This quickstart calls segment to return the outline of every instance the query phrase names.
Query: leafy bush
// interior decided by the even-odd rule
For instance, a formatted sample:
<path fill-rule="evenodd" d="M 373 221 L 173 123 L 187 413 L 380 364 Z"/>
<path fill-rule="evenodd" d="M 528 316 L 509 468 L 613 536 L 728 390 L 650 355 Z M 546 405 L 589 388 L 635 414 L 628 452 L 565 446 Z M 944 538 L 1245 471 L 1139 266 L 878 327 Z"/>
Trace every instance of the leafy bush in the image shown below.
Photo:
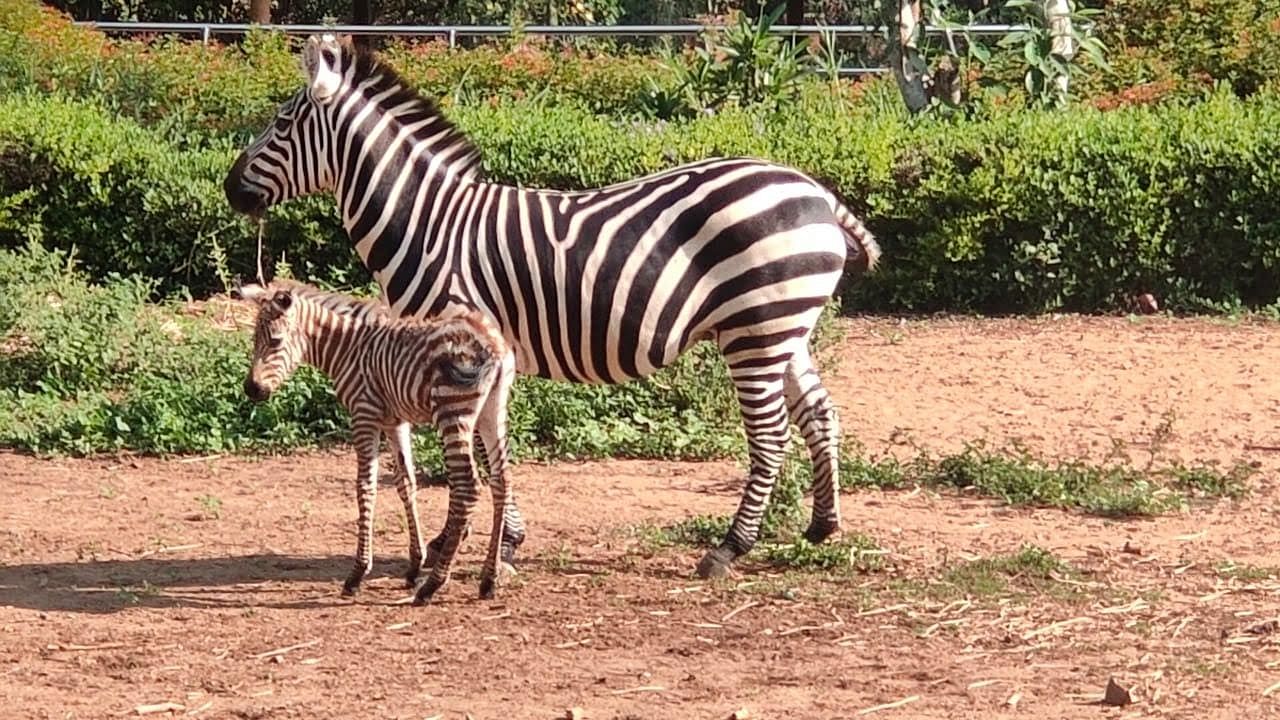
<path fill-rule="evenodd" d="M 1240 96 L 1252 95 L 1280 75 L 1280 0 L 1108 0 L 1099 30 L 1113 48 L 1127 48 L 1156 66 L 1166 65 L 1174 76 L 1191 80 L 1201 85 L 1215 81 L 1225 82 Z"/>
<path fill-rule="evenodd" d="M 150 452 L 219 451 L 251 446 L 293 445 L 334 434 L 343 424 L 332 395 L 313 373 L 302 374 L 274 399 L 258 407 L 247 402 L 240 388 L 248 364 L 247 340 L 163 308 L 144 304 L 151 283 L 134 278 L 112 278 L 104 285 L 89 285 L 67 255 L 32 245 L 20 252 L 0 251 L 0 343 L 0 426 L 0 444 L 40 451 L 87 452 L 126 448 Z"/>

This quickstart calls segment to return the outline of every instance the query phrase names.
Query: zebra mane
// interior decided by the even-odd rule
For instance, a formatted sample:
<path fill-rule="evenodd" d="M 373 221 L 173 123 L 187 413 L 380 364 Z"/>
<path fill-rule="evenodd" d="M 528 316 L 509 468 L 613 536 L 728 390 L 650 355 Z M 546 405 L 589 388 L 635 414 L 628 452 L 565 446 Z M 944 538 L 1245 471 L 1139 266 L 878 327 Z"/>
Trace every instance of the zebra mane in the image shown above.
<path fill-rule="evenodd" d="M 364 92 L 366 97 L 372 97 L 388 90 L 393 90 L 390 95 L 378 101 L 378 106 L 385 110 L 410 103 L 408 113 L 422 113 L 435 120 L 412 133 L 412 141 L 424 141 L 431 137 L 441 135 L 432 143 L 438 148 L 456 148 L 456 154 L 446 164 L 460 178 L 467 180 L 482 180 L 479 151 L 465 134 L 445 116 L 433 99 L 422 94 L 405 80 L 395 69 L 385 62 L 373 51 L 344 42 L 343 49 L 355 56 L 353 85 L 358 87 L 361 83 L 372 81 Z"/>

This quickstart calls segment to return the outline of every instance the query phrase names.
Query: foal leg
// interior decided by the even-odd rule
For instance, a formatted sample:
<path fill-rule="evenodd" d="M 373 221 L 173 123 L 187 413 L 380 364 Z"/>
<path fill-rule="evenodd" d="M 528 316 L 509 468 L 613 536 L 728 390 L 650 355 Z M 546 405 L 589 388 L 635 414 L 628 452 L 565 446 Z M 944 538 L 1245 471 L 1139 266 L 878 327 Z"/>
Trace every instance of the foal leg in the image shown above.
<path fill-rule="evenodd" d="M 444 443 L 445 461 L 449 474 L 449 508 L 439 553 L 425 581 L 417 590 L 413 603 L 417 605 L 424 605 L 449 580 L 451 569 L 477 498 L 477 481 L 472 454 L 472 428 L 470 424 L 455 417 L 443 424 L 438 423 Z"/>
<path fill-rule="evenodd" d="M 507 464 L 507 405 L 514 373 L 510 367 L 503 365 L 494 379 L 494 386 L 488 396 L 479 416 L 478 423 L 483 448 L 487 450 L 488 463 L 490 471 L 490 488 L 493 505 L 493 520 L 489 546 L 481 574 L 480 596 L 485 599 L 491 599 L 499 582 L 500 563 L 506 564 L 506 551 L 514 552 L 514 546 L 510 546 L 505 531 L 505 525 L 512 497 L 508 489 Z"/>
<path fill-rule="evenodd" d="M 726 361 L 739 399 L 748 441 L 750 472 L 739 507 L 726 537 L 720 545 L 706 554 L 697 565 L 697 574 L 704 578 L 727 576 L 733 561 L 750 551 L 758 538 L 761 521 L 784 459 L 789 433 L 789 423 L 784 397 L 784 372 L 792 356 L 776 348 L 752 348 L 739 354 L 726 353 Z"/>
<path fill-rule="evenodd" d="M 372 569 L 373 557 L 373 516 L 375 503 L 378 468 L 378 455 L 382 431 L 373 423 L 353 421 L 353 438 L 357 454 L 358 468 L 356 489 L 358 516 L 356 562 L 343 587 L 343 596 L 351 596 L 357 592 L 363 580 Z"/>
<path fill-rule="evenodd" d="M 405 578 L 409 587 L 414 586 L 424 565 L 424 547 L 416 501 L 417 486 L 414 471 L 411 440 L 411 424 L 401 422 L 387 438 L 395 451 L 398 464 L 397 490 L 404 506 L 406 521 L 409 533 L 409 565 Z"/>
<path fill-rule="evenodd" d="M 786 376 L 786 397 L 790 418 L 798 426 L 806 444 L 811 461 L 813 478 L 813 509 L 811 521 L 803 536 L 809 541 L 816 544 L 823 541 L 840 529 L 838 462 L 840 428 L 836 410 L 828 392 L 823 385 L 809 355 L 805 353 L 797 353 L 788 366 Z"/>

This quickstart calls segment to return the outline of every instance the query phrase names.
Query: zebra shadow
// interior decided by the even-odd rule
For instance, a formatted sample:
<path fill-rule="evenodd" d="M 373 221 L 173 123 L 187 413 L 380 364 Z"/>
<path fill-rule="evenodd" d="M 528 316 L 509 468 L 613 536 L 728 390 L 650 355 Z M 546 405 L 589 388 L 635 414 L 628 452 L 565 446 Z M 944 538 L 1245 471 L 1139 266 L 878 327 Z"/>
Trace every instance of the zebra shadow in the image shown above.
<path fill-rule="evenodd" d="M 352 567 L 353 556 L 305 556 L 266 554 L 191 559 L 147 558 L 74 562 L 17 564 L 0 567 L 0 607 L 93 614 L 111 613 L 130 608 L 287 608 L 302 609 L 349 605 L 352 601 L 339 596 L 340 584 Z M 359 602 L 377 602 L 382 599 L 384 586 L 395 585 L 400 596 L 406 594 L 399 576 L 404 571 L 404 558 L 379 557 L 367 583 L 371 586 Z"/>

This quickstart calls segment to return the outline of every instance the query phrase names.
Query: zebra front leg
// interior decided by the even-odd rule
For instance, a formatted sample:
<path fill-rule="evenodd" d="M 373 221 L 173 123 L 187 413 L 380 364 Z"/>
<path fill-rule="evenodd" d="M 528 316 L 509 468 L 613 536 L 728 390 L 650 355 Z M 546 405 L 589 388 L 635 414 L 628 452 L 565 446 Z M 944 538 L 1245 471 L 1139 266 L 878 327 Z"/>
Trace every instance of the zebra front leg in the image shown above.
<path fill-rule="evenodd" d="M 788 366 L 786 377 L 786 393 L 789 417 L 798 426 L 805 442 L 812 465 L 813 511 L 811 521 L 804 534 L 805 539 L 816 545 L 840 530 L 838 463 L 840 429 L 836 408 L 815 369 L 807 352 L 796 356 Z"/>
<path fill-rule="evenodd" d="M 408 587 L 414 586 L 425 564 L 425 555 L 419 516 L 416 504 L 416 496 L 417 486 L 414 471 L 411 440 L 411 424 L 401 422 L 387 438 L 395 451 L 399 467 L 397 489 L 403 504 L 409 535 L 409 565 L 405 577 Z"/>
<path fill-rule="evenodd" d="M 766 366 L 755 366 L 759 359 L 751 358 L 738 367 L 729 361 L 730 373 L 738 394 L 748 440 L 750 460 L 750 472 L 739 507 L 724 541 L 700 560 L 696 573 L 703 578 L 727 577 L 734 561 L 751 550 L 758 538 L 761 522 L 784 459 L 789 427 L 784 395 L 783 369 L 786 361 Z"/>
<path fill-rule="evenodd" d="M 470 516 L 476 502 L 477 492 L 477 481 L 472 454 L 471 428 L 454 425 L 440 428 L 444 442 L 445 461 L 449 474 L 449 509 L 438 554 L 426 579 L 415 594 L 413 605 L 424 605 L 450 578 L 452 564 L 466 532 L 469 528 Z"/>
<path fill-rule="evenodd" d="M 345 597 L 353 595 L 358 591 L 363 580 L 372 569 L 373 557 L 373 516 L 375 503 L 378 468 L 378 455 L 381 436 L 381 429 L 371 423 L 353 421 L 353 438 L 356 450 L 358 466 L 356 492 L 358 510 L 356 563 L 344 584 L 342 593 Z"/>

